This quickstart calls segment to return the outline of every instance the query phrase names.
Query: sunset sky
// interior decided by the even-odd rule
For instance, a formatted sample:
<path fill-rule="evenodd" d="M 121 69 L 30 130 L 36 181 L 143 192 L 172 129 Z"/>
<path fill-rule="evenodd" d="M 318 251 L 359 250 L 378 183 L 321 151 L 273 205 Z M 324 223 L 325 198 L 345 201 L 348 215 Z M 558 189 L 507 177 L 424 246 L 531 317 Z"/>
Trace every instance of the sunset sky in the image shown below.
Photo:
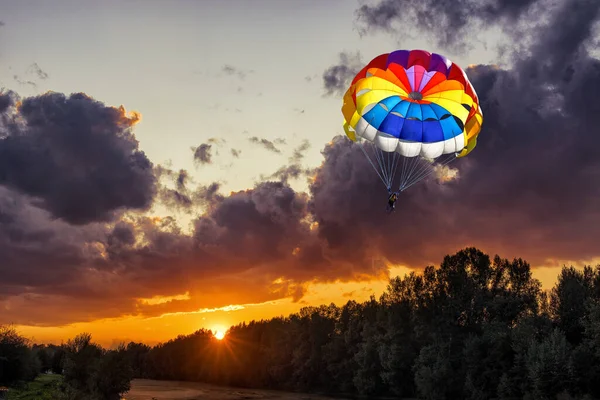
<path fill-rule="evenodd" d="M 600 103 L 596 100 L 600 87 L 600 3 L 596 0 L 525 0 L 521 2 L 458 0 L 452 9 L 435 0 L 395 1 L 308 0 L 64 1 L 11 1 L 0 4 L 0 239 L 0 323 L 10 323 L 39 342 L 59 342 L 86 330 L 103 346 L 131 340 L 152 344 L 203 328 L 223 330 L 238 322 L 290 314 L 304 306 L 363 299 L 382 293 L 389 277 L 441 263 L 443 256 L 470 245 L 505 258 L 523 257 L 546 288 L 551 288 L 562 264 L 579 266 L 600 264 Z M 459 171 L 456 179 L 443 183 L 430 178 L 402 194 L 395 215 L 384 214 L 386 192 L 361 152 L 342 135 L 342 94 L 355 73 L 374 56 L 396 50 L 416 48 L 442 53 L 465 69 L 479 96 L 484 115 L 483 129 L 473 153 L 451 165 Z"/>

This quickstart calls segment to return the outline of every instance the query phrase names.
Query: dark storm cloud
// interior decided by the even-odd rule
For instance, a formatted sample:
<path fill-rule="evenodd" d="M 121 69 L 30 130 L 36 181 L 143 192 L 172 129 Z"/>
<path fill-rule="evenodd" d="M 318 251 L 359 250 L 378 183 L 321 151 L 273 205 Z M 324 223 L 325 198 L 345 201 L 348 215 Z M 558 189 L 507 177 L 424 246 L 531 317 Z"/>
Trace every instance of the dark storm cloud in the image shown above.
<path fill-rule="evenodd" d="M 171 311 L 192 311 L 207 307 L 219 307 L 234 303 L 262 302 L 287 297 L 299 301 L 305 289 L 305 282 L 345 280 L 368 276 L 372 271 L 365 264 L 332 260 L 336 252 L 330 254 L 310 226 L 307 194 L 296 192 L 284 182 L 263 182 L 250 189 L 223 196 L 218 193 L 218 183 L 193 190 L 195 202 L 204 201 L 206 212 L 196 219 L 192 236 L 183 233 L 172 218 L 137 217 L 124 219 L 113 225 L 95 224 L 77 226 L 50 220 L 43 210 L 33 207 L 23 195 L 0 187 L 1 210 L 0 223 L 0 250 L 7 260 L 0 267 L 3 280 L 0 286 L 0 306 L 11 305 L 0 317 L 0 322 L 44 324 L 59 324 L 127 314 L 149 316 Z M 158 306 L 140 305 L 139 299 L 190 292 L 191 300 Z"/>
<path fill-rule="evenodd" d="M 196 224 L 196 232 L 195 237 L 203 241 L 208 240 L 212 244 L 219 244 L 225 252 L 235 248 L 236 257 L 251 263 L 266 262 L 283 257 L 288 257 L 303 237 L 305 228 L 301 222 L 306 214 L 306 198 L 295 192 L 285 184 L 277 182 L 265 182 L 257 185 L 254 189 L 236 193 L 223 199 L 207 216 L 199 219 Z"/>
<path fill-rule="evenodd" d="M 354 77 L 360 70 L 362 67 L 362 62 L 360 53 L 358 52 L 354 54 L 343 52 L 339 54 L 339 64 L 329 67 L 322 75 L 325 93 L 327 95 L 343 95 L 347 89 L 347 87 Z"/>
<path fill-rule="evenodd" d="M 0 114 L 3 114 L 13 106 L 14 106 L 16 102 L 18 97 L 15 92 L 10 91 L 6 91 L 8 92 L 0 92 Z M 3 137 L 3 133 L 0 129 L 0 137 Z"/>
<path fill-rule="evenodd" d="M 207 186 L 201 185 L 191 186 L 195 184 L 187 171 L 182 169 L 177 172 L 165 166 L 157 166 L 155 169 L 155 174 L 160 181 L 159 198 L 162 204 L 166 205 L 171 210 L 184 211 L 190 213 L 198 211 L 198 208 L 206 207 L 224 198 L 217 192 L 220 188 L 220 183 L 214 182 Z M 166 178 L 167 182 L 164 182 Z"/>
<path fill-rule="evenodd" d="M 194 153 L 194 159 L 197 163 L 202 164 L 212 164 L 212 145 L 204 143 L 197 147 L 192 149 Z"/>
<path fill-rule="evenodd" d="M 2 257 L 0 264 L 0 299 L 8 295 L 18 295 L 37 290 L 41 292 L 53 290 L 59 293 L 64 289 L 64 283 L 81 279 L 80 269 L 85 262 L 86 257 L 85 240 L 95 236 L 94 228 L 73 226 L 59 220 L 51 219 L 46 211 L 32 206 L 26 196 L 10 189 L 0 186 L 0 253 Z"/>
<path fill-rule="evenodd" d="M 254 144 L 257 144 L 270 151 L 276 153 L 281 153 L 281 151 L 277 146 L 276 148 L 276 144 L 284 144 L 286 143 L 284 139 L 282 139 L 278 138 L 273 141 L 264 138 L 260 138 L 255 136 L 249 138 L 248 141 Z"/>
<path fill-rule="evenodd" d="M 498 25 L 507 30 L 513 29 L 519 20 L 525 17 L 534 4 L 540 6 L 532 16 L 532 20 L 537 22 L 543 9 L 550 6 L 549 1 L 545 0 L 407 0 L 403 1 L 391 0 L 383 0 L 373 5 L 362 5 L 356 12 L 361 34 L 380 30 L 405 34 L 412 36 L 416 34 L 420 36 L 425 36 L 437 42 L 440 46 L 447 47 L 461 48 L 466 44 L 466 40 L 472 41 L 475 32 L 484 27 L 488 28 L 493 25 Z"/>
<path fill-rule="evenodd" d="M 375 248 L 392 261 L 417 266 L 439 260 L 442 255 L 471 244 L 512 256 L 522 256 L 539 265 L 551 260 L 587 260 L 600 256 L 595 238 L 600 237 L 600 167 L 598 126 L 600 122 L 600 107 L 594 98 L 600 87 L 600 61 L 586 52 L 585 45 L 591 38 L 592 27 L 600 18 L 600 1 L 561 1 L 545 25 L 532 28 L 531 34 L 538 39 L 531 46 L 529 56 L 514 53 L 514 68 L 506 71 L 493 66 L 478 65 L 468 69 L 467 73 L 478 93 L 484 114 L 484 125 L 477 147 L 467 158 L 458 160 L 452 166 L 460 169 L 460 179 L 441 186 L 432 181 L 420 183 L 401 194 L 395 215 L 387 216 L 383 211 L 386 195 L 372 168 L 358 148 L 344 138 L 336 141 L 324 151 L 325 160 L 312 186 L 311 210 L 317 219 L 320 233 L 330 246 L 347 250 L 346 257 L 365 258 L 365 248 Z"/>
<path fill-rule="evenodd" d="M 127 117 L 124 110 L 106 106 L 82 93 L 67 96 L 57 93 L 49 93 L 36 97 L 24 98 L 16 116 L 21 122 L 17 128 L 13 128 L 0 142 L 0 184 L 34 197 L 37 204 L 50 212 L 56 217 L 75 224 L 110 220 L 115 212 L 121 209 L 147 209 L 151 204 L 156 188 L 151 162 L 138 148 L 138 143 L 130 130 L 140 116 Z"/>
<path fill-rule="evenodd" d="M 182 169 L 177 173 L 164 167 L 157 167 L 157 177 L 167 176 L 173 180 L 174 188 L 164 185 L 160 185 L 159 193 L 160 201 L 171 209 L 188 209 L 193 206 L 193 201 L 191 197 L 191 194 L 187 186 L 189 178 L 188 172 Z"/>
<path fill-rule="evenodd" d="M 122 245 L 129 246 L 133 245 L 135 243 L 134 228 L 132 224 L 120 221 L 115 226 L 113 230 L 108 234 L 107 239 L 107 243 L 109 248 Z"/>
<path fill-rule="evenodd" d="M 217 182 L 214 182 L 206 186 L 200 186 L 196 188 L 193 194 L 194 202 L 202 206 L 209 206 L 220 203 L 224 198 L 224 196 L 218 193 L 221 185 Z"/>

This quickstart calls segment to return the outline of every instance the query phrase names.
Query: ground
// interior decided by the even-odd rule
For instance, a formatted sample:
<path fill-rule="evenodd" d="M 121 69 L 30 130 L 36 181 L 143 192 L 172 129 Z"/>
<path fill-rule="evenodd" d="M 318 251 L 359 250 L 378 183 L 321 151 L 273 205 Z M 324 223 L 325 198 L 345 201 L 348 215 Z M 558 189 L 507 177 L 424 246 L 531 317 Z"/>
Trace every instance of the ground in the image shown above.
<path fill-rule="evenodd" d="M 136 379 L 131 382 L 131 390 L 123 396 L 123 400 L 264 400 L 331 400 L 333 398 L 315 395 L 264 390 L 243 389 L 217 386 L 201 383 L 173 381 L 164 381 Z M 41 374 L 36 380 L 25 385 L 21 388 L 11 388 L 7 400 L 55 400 L 59 398 L 60 394 L 58 387 L 61 382 L 61 375 L 51 375 Z"/>
<path fill-rule="evenodd" d="M 58 388 L 61 382 L 61 375 L 43 374 L 34 379 L 36 380 L 28 383 L 20 388 L 10 388 L 7 400 L 56 400 L 60 393 Z"/>
<path fill-rule="evenodd" d="M 171 381 L 141 380 L 136 379 L 131 382 L 131 391 L 123 396 L 125 400 L 243 400 L 265 399 L 274 400 L 331 400 L 331 398 L 321 396 L 264 390 L 242 389 L 216 386 L 200 383 Z"/>

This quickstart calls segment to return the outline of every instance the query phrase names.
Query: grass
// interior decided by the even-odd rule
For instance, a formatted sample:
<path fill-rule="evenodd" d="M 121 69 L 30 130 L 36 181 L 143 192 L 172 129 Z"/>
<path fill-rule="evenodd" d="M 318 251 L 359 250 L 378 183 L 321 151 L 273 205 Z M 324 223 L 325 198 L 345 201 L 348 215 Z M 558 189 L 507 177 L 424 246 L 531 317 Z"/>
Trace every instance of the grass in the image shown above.
<path fill-rule="evenodd" d="M 62 375 L 41 374 L 34 381 L 26 383 L 22 387 L 10 388 L 7 400 L 53 400 L 61 398 L 61 393 L 59 387 L 62 382 Z"/>

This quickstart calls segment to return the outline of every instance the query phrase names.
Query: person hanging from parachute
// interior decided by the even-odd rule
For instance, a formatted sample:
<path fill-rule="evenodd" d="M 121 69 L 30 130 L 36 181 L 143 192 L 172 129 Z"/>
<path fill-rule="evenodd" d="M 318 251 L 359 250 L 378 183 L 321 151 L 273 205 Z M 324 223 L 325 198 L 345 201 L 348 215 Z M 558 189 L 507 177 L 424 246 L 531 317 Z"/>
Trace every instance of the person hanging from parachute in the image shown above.
<path fill-rule="evenodd" d="M 359 146 L 383 183 L 388 193 L 388 210 L 394 210 L 399 194 L 454 160 L 468 155 L 475 147 L 483 122 L 483 115 L 476 92 L 463 69 L 442 55 L 421 50 L 399 50 L 375 57 L 355 76 L 344 96 L 341 110 L 344 117 L 344 130 L 348 138 Z M 393 191 L 395 179 L 399 179 L 398 189 Z M 367 148 L 373 150 L 369 156 Z"/>
<path fill-rule="evenodd" d="M 397 200 L 398 195 L 397 192 L 392 192 L 388 198 L 388 204 L 387 211 L 390 212 L 395 210 L 395 204 Z"/>

